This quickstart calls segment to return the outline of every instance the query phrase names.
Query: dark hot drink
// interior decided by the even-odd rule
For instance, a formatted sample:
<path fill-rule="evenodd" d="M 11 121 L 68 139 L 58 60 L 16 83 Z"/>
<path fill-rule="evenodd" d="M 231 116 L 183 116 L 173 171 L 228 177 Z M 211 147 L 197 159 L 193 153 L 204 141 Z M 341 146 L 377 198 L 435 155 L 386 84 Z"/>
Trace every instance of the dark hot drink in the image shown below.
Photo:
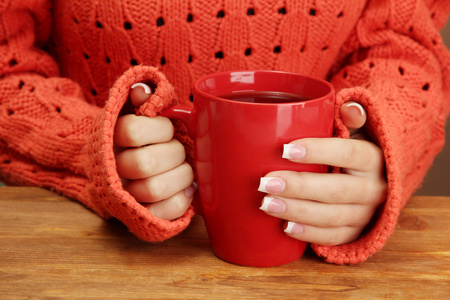
<path fill-rule="evenodd" d="M 300 102 L 312 99 L 311 98 L 291 93 L 270 91 L 238 91 L 220 96 L 222 98 L 241 102 L 264 103 L 285 103 Z"/>

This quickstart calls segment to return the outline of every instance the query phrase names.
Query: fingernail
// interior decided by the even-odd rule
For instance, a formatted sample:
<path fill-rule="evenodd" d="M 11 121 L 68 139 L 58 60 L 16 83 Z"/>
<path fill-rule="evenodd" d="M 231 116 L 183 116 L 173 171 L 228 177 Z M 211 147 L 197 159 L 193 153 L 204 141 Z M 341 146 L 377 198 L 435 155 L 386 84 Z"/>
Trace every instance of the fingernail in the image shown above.
<path fill-rule="evenodd" d="M 361 104 L 354 102 L 347 104 L 346 105 L 347 108 L 352 107 L 358 108 L 357 109 L 361 112 L 359 113 L 363 116 L 365 115 L 365 111 Z"/>
<path fill-rule="evenodd" d="M 141 83 L 136 83 L 131 86 L 132 90 L 133 89 L 139 86 L 140 88 L 141 86 L 144 90 L 145 94 L 150 95 L 151 93 L 151 89 L 147 84 Z"/>
<path fill-rule="evenodd" d="M 302 146 L 298 144 L 285 144 L 283 150 L 282 158 L 289 159 L 299 159 L 303 158 L 306 154 L 306 149 Z"/>
<path fill-rule="evenodd" d="M 264 193 L 275 194 L 282 192 L 286 188 L 286 184 L 284 180 L 280 178 L 276 177 L 262 177 L 260 180 L 260 184 L 258 190 L 259 191 Z"/>
<path fill-rule="evenodd" d="M 185 189 L 184 191 L 187 197 L 189 198 L 193 197 L 197 189 L 197 185 L 194 181 L 190 186 Z"/>
<path fill-rule="evenodd" d="M 260 208 L 262 210 L 266 212 L 273 213 L 281 213 L 285 212 L 286 208 L 285 202 L 280 199 L 268 197 L 264 197 L 263 200 L 263 202 Z"/>
<path fill-rule="evenodd" d="M 286 228 L 285 228 L 284 232 L 293 235 L 300 235 L 303 233 L 304 229 L 304 227 L 300 224 L 293 222 L 289 221 L 287 224 Z"/>

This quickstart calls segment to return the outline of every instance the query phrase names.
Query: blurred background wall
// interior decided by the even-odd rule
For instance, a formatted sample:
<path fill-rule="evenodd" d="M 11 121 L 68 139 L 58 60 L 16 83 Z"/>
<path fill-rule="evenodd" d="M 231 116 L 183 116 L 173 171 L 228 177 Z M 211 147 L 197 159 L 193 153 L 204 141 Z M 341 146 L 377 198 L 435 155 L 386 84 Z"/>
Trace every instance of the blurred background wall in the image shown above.
<path fill-rule="evenodd" d="M 447 120 L 446 133 L 446 139 L 447 143 L 443 150 L 436 158 L 434 162 L 432 167 L 425 178 L 422 186 L 416 193 L 416 195 L 425 195 L 450 196 L 450 120 Z M 450 19 L 444 29 L 440 32 L 448 48 L 450 49 Z"/>

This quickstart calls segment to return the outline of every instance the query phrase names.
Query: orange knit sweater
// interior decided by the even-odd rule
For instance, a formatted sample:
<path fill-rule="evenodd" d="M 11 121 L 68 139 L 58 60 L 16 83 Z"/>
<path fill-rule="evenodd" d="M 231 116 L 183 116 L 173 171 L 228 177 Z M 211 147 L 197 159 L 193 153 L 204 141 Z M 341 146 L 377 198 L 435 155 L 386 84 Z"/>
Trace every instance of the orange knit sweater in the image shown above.
<path fill-rule="evenodd" d="M 130 86 L 137 81 L 153 81 L 157 86 L 156 94 L 137 112 L 152 117 L 164 107 L 176 102 L 189 103 L 193 83 L 198 77 L 211 72 L 234 69 L 273 69 L 297 72 L 329 79 L 338 91 L 336 109 L 336 136 L 349 137 L 339 115 L 339 106 L 346 100 L 357 100 L 367 108 L 369 118 L 367 126 L 372 137 L 384 151 L 389 194 L 386 202 L 363 235 L 353 243 L 337 246 L 312 245 L 314 250 L 328 261 L 339 264 L 361 262 L 380 249 L 394 229 L 400 209 L 418 186 L 444 142 L 444 124 L 450 108 L 450 56 L 439 35 L 439 30 L 445 23 L 450 6 L 449 0 L 218 0 L 144 0 L 136 1 L 114 0 L 0 0 L 0 179 L 10 184 L 39 186 L 54 190 L 80 201 L 106 218 L 116 217 L 141 239 L 160 242 L 177 234 L 187 226 L 193 214 L 192 208 L 182 217 L 172 222 L 156 218 L 123 189 L 115 167 L 112 136 L 116 119 L 126 103 Z M 178 137 L 184 141 L 189 153 L 191 145 L 180 130 Z"/>

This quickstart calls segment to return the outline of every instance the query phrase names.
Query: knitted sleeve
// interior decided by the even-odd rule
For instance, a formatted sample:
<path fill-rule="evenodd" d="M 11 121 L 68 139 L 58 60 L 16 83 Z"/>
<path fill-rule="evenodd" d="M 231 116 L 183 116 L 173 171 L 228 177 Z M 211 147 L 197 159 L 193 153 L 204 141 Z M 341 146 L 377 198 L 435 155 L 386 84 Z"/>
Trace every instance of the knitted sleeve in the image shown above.
<path fill-rule="evenodd" d="M 389 3 L 388 9 L 378 1 L 370 2 L 351 36 L 342 51 L 341 60 L 331 81 L 337 89 L 336 122 L 337 135 L 348 138 L 348 132 L 339 117 L 339 108 L 345 101 L 355 100 L 364 105 L 368 113 L 367 129 L 370 136 L 383 150 L 386 164 L 386 173 L 388 184 L 388 197 L 371 224 L 358 240 L 350 244 L 335 246 L 327 246 L 313 245 L 314 250 L 327 261 L 339 264 L 362 262 L 381 248 L 390 234 L 394 231 L 399 212 L 421 182 L 433 159 L 443 146 L 445 120 L 449 112 L 450 104 L 450 55 L 440 37 L 439 30 L 445 23 L 450 6 L 450 1 L 393 0 L 385 3 Z"/>
<path fill-rule="evenodd" d="M 131 69 L 120 77 L 112 89 L 106 106 L 102 109 L 86 101 L 79 86 L 71 80 L 59 77 L 58 65 L 49 54 L 41 49 L 49 39 L 51 28 L 51 1 L 14 1 L 0 0 L 0 180 L 10 184 L 38 186 L 54 190 L 79 201 L 106 218 L 115 217 L 124 223 L 139 238 L 150 241 L 161 241 L 179 233 L 187 226 L 193 214 L 192 208 L 188 210 L 184 216 L 172 222 L 159 219 L 155 217 L 122 188 L 120 179 L 115 171 L 115 164 L 112 141 L 115 122 L 127 98 L 131 85 L 138 81 L 152 81 L 157 88 L 150 101 L 140 108 L 140 114 L 151 115 L 177 100 L 172 88 L 164 76 L 154 68 L 141 66 Z"/>
<path fill-rule="evenodd" d="M 49 38 L 51 27 L 50 1 L 0 1 L 0 172 L 1 180 L 11 184 L 34 185 L 53 189 L 75 198 L 85 197 L 86 193 L 83 188 L 85 181 L 84 162 L 81 150 L 85 143 L 85 137 L 88 133 L 93 119 L 99 113 L 100 109 L 83 101 L 82 93 L 78 85 L 67 79 L 60 78 L 57 64 L 42 48 Z"/>

